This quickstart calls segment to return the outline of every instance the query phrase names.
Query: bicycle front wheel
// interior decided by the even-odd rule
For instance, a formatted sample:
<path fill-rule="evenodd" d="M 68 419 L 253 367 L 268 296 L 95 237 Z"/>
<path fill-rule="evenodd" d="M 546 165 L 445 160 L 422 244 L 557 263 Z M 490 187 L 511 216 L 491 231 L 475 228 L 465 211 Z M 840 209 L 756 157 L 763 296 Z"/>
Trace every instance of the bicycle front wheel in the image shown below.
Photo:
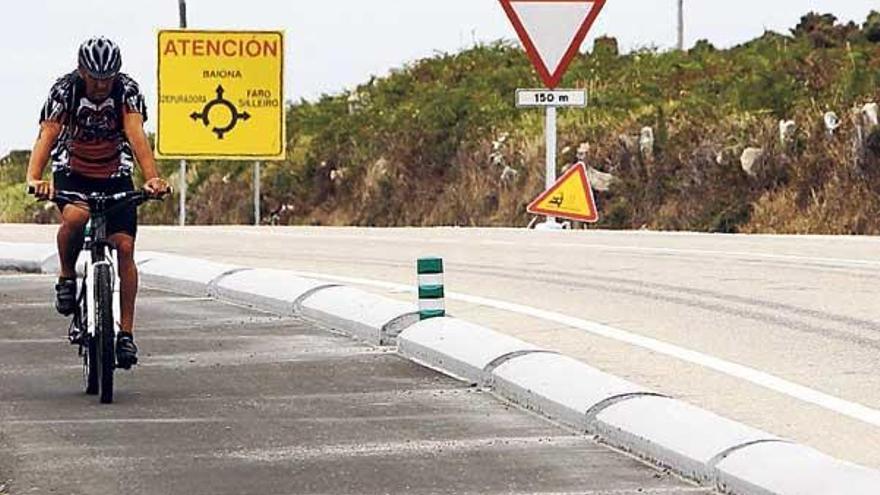
<path fill-rule="evenodd" d="M 98 355 L 97 341 L 88 334 L 86 318 L 88 314 L 87 305 L 88 298 L 83 296 L 80 300 L 80 304 L 76 317 L 75 324 L 78 325 L 82 341 L 80 352 L 83 360 L 83 376 L 86 394 L 91 395 L 98 395 L 99 391 L 99 374 L 97 353 Z M 83 294 L 87 293 L 88 287 L 84 282 L 81 290 Z"/>
<path fill-rule="evenodd" d="M 101 264 L 95 267 L 95 326 L 95 333 L 100 389 L 100 402 L 106 404 L 112 403 L 114 394 L 113 387 L 114 380 L 113 376 L 115 368 L 115 337 L 113 311 L 112 286 L 111 270 L 108 265 Z"/>

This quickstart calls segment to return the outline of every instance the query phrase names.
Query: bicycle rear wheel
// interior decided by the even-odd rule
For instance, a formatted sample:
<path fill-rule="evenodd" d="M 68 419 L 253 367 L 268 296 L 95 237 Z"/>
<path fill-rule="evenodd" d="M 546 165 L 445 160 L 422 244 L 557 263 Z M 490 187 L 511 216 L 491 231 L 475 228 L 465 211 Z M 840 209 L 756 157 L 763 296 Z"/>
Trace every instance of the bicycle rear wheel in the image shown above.
<path fill-rule="evenodd" d="M 95 305 L 95 333 L 97 365 L 100 387 L 100 402 L 106 404 L 112 403 L 114 394 L 113 390 L 115 363 L 115 336 L 113 314 L 111 271 L 108 265 L 102 264 L 95 267 L 95 286 L 96 290 Z"/>

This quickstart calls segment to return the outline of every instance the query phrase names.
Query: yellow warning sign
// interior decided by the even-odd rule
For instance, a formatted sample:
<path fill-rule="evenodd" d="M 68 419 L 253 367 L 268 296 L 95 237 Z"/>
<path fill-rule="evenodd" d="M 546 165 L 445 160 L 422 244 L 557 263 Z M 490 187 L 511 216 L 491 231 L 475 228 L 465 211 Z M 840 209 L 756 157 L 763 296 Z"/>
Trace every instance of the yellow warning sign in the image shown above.
<path fill-rule="evenodd" d="M 284 97 L 283 93 L 284 39 L 283 32 L 164 30 L 158 34 L 158 96 L 157 155 L 163 158 L 182 158 L 256 160 L 284 159 L 285 153 Z"/>
<path fill-rule="evenodd" d="M 528 206 L 527 211 L 531 213 L 590 223 L 594 223 L 599 220 L 593 192 L 586 174 L 586 166 L 582 163 L 578 163 L 566 172 L 552 187 L 542 194 Z"/>

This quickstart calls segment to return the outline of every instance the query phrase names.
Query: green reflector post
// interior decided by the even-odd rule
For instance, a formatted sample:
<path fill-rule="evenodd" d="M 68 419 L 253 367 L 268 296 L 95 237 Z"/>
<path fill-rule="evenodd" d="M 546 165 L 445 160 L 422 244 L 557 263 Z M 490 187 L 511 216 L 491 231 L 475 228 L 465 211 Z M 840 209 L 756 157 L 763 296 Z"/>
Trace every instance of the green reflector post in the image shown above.
<path fill-rule="evenodd" d="M 418 260 L 417 265 L 418 274 L 443 274 L 443 263 L 442 258 L 422 258 Z"/>
<path fill-rule="evenodd" d="M 420 320 L 445 316 L 445 294 L 443 280 L 443 262 L 441 258 L 432 257 L 418 259 L 417 266 L 419 290 L 419 308 Z"/>

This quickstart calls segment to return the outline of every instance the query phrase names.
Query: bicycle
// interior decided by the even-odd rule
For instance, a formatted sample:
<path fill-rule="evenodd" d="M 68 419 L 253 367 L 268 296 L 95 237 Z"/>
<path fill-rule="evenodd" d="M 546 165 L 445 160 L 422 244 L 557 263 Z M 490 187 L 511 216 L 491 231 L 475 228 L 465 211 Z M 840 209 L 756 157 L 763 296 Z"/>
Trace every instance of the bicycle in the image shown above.
<path fill-rule="evenodd" d="M 85 392 L 89 395 L 99 395 L 101 404 L 112 404 L 114 395 L 114 372 L 116 368 L 116 338 L 120 330 L 119 323 L 114 316 L 120 314 L 119 282 L 116 251 L 108 239 L 106 231 L 108 214 L 130 205 L 137 207 L 150 200 L 161 200 L 164 196 L 154 197 L 143 191 L 130 191 L 107 195 L 99 193 L 86 194 L 70 191 L 55 190 L 55 197 L 74 203 L 88 203 L 90 217 L 84 229 L 83 251 L 90 253 L 86 258 L 76 306 L 68 332 L 68 337 L 72 345 L 79 345 L 78 355 L 83 359 L 83 377 Z M 34 194 L 34 188 L 28 187 L 28 194 Z"/>

